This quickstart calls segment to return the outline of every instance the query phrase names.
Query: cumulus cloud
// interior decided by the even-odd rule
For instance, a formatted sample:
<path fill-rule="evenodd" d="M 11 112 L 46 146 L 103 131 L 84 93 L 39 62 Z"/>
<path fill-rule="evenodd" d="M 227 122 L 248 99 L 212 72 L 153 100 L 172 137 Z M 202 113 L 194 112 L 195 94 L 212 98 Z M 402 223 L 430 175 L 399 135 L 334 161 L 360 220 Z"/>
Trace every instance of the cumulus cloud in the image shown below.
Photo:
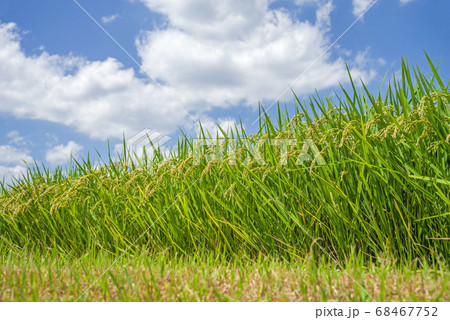
<path fill-rule="evenodd" d="M 0 23 L 0 112 L 19 118 L 46 120 L 68 126 L 95 139 L 121 138 L 147 127 L 168 134 L 180 127 L 192 126 L 193 122 L 186 117 L 185 109 L 194 117 L 203 117 L 214 108 L 225 108 L 233 105 L 256 106 L 259 100 L 271 102 L 314 62 L 330 44 L 330 14 L 333 9 L 332 0 L 297 0 L 297 4 L 315 1 L 317 18 L 315 23 L 295 19 L 285 10 L 268 8 L 272 0 L 215 0 L 211 1 L 189 0 L 142 0 L 150 10 L 164 15 L 166 22 L 155 30 L 145 32 L 135 41 L 144 70 L 160 81 L 165 92 L 153 83 L 125 67 L 117 59 L 110 58 L 100 61 L 92 61 L 71 55 L 63 56 L 50 54 L 44 51 L 36 55 L 28 55 L 23 51 L 18 27 L 12 23 Z M 348 80 L 345 64 L 343 58 L 332 58 L 330 54 L 326 54 L 293 88 L 300 96 L 335 86 Z M 375 75 L 372 64 L 360 69 L 354 62 L 357 52 L 348 58 L 354 77 L 369 81 Z M 178 103 L 174 103 L 166 93 L 175 98 Z"/>
<path fill-rule="evenodd" d="M 83 147 L 71 140 L 67 145 L 59 145 L 47 151 L 45 157 L 46 161 L 52 165 L 62 165 L 68 162 L 72 157 L 76 158 L 79 154 Z"/>
<path fill-rule="evenodd" d="M 32 159 L 30 155 L 28 150 L 21 150 L 14 147 L 10 145 L 0 145 L 0 164 L 16 164 L 23 163 L 23 161 L 30 162 L 32 162 Z"/>
<path fill-rule="evenodd" d="M 246 1 L 244 6 L 240 0 L 218 0 L 205 2 L 196 0 L 142 0 L 150 9 L 166 15 L 169 28 L 148 32 L 139 40 L 138 49 L 145 69 L 150 69 L 157 78 L 161 79 L 178 93 L 192 101 L 199 97 L 206 106 L 219 106 L 224 107 L 240 103 L 255 104 L 259 100 L 270 100 L 275 98 L 322 54 L 331 43 L 327 33 L 330 21 L 329 17 L 333 7 L 331 1 L 318 1 L 317 18 L 315 24 L 295 20 L 284 10 L 269 9 L 269 0 L 256 0 Z M 334 60 L 327 53 L 293 88 L 299 95 L 334 86 L 339 82 L 347 82 L 347 76 L 344 61 L 339 58 Z M 353 68 L 352 72 L 356 78 L 370 79 L 373 75 L 370 71 Z"/>
<path fill-rule="evenodd" d="M 216 120 L 211 118 L 207 118 L 202 120 L 201 124 L 204 132 L 207 137 L 209 137 L 208 134 L 213 138 L 216 138 L 217 136 L 222 137 L 224 136 L 222 132 L 219 127 L 229 135 L 233 132 L 235 132 L 237 127 L 239 132 L 241 128 L 239 123 L 237 123 L 235 119 L 228 117 L 220 118 Z M 199 136 L 200 132 L 198 129 L 197 136 Z M 245 131 L 245 125 L 244 128 Z"/>
<path fill-rule="evenodd" d="M 19 149 L 13 146 L 9 145 L 0 145 L 0 182 L 4 182 L 7 184 L 11 182 L 16 178 L 19 178 L 22 174 L 26 172 L 26 166 L 24 161 L 29 164 L 32 163 L 33 160 L 30 154 L 29 150 L 23 149 Z"/>
<path fill-rule="evenodd" d="M 205 1 L 201 0 L 141 0 L 150 10 L 164 14 L 167 18 L 171 26 L 184 30 L 199 37 L 205 37 L 217 39 L 217 40 L 232 37 L 242 33 L 242 30 L 246 31 L 261 23 L 260 18 L 264 16 L 268 10 L 268 0 L 249 0 L 245 1 L 235 0 L 226 0 L 222 1 L 218 0 Z"/>
<path fill-rule="evenodd" d="M 108 24 L 111 23 L 116 20 L 119 16 L 118 14 L 112 14 L 114 15 L 107 16 L 103 16 L 101 19 L 104 24 Z"/>
<path fill-rule="evenodd" d="M 25 174 L 26 174 L 27 169 L 26 167 L 22 165 L 18 165 L 11 167 L 0 165 L 0 183 L 4 183 L 5 186 L 14 182 L 15 179 L 19 179 L 20 178 Z"/>
<path fill-rule="evenodd" d="M 359 16 L 371 6 L 376 0 L 353 0 L 353 13 L 355 16 Z"/>
<path fill-rule="evenodd" d="M 105 139 L 109 137 L 122 137 L 124 132 L 132 132 L 139 128 L 150 126 L 160 130 L 171 130 L 181 123 L 184 116 L 183 111 L 171 102 L 167 96 L 158 88 L 137 77 L 132 69 L 125 69 L 121 63 L 112 58 L 101 61 L 89 61 L 73 56 L 50 55 L 45 52 L 36 56 L 28 56 L 21 50 L 19 34 L 15 23 L 0 24 L 0 96 L 0 112 L 10 114 L 18 118 L 38 119 L 64 124 L 97 139 Z"/>

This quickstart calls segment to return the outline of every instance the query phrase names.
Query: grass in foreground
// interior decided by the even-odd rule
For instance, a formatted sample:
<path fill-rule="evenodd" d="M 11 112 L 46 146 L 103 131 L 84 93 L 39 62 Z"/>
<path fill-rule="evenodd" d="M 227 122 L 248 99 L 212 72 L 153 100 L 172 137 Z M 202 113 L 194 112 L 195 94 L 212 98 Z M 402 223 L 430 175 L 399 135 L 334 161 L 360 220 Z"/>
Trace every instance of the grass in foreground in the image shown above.
<path fill-rule="evenodd" d="M 111 256 L 98 257 L 94 259 L 85 257 L 74 263 L 69 263 L 62 260 L 31 257 L 24 262 L 23 257 L 12 256 L 4 257 L 0 264 L 0 301 L 212 301 L 410 301 L 450 301 L 450 272 L 441 266 L 429 266 L 425 263 L 419 267 L 411 265 L 398 268 L 394 264 L 381 260 L 366 267 L 361 260 L 355 259 L 346 263 L 343 270 L 333 263 L 324 260 L 317 264 L 309 257 L 300 262 L 288 263 L 266 257 L 225 262 L 210 255 L 199 255 L 189 258 L 163 254 L 158 255 L 144 255 L 130 259 L 121 259 L 103 276 L 104 271 L 113 261 Z"/>

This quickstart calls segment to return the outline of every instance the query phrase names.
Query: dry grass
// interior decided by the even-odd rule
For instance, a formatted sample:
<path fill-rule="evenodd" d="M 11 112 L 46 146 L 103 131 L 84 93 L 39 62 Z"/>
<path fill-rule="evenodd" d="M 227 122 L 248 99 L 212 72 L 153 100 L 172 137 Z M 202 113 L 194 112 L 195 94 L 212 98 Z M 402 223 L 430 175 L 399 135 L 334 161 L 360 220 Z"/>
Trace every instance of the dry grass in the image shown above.
<path fill-rule="evenodd" d="M 72 264 L 34 263 L 26 265 L 18 263 L 0 267 L 0 301 L 75 301 L 89 288 L 86 295 L 82 296 L 78 301 L 373 301 L 371 297 L 377 301 L 450 301 L 450 274 L 447 270 L 438 272 L 439 268 L 412 268 L 399 270 L 388 264 L 375 263 L 366 267 L 358 263 L 348 264 L 343 271 L 338 269 L 335 264 L 323 263 L 318 270 L 313 262 L 287 263 L 267 259 L 257 262 L 252 261 L 239 265 L 228 263 L 200 261 L 194 261 L 184 258 L 154 257 L 141 257 L 135 260 L 119 262 L 102 277 L 103 273 L 112 260 L 97 260 L 90 263 L 80 262 Z"/>

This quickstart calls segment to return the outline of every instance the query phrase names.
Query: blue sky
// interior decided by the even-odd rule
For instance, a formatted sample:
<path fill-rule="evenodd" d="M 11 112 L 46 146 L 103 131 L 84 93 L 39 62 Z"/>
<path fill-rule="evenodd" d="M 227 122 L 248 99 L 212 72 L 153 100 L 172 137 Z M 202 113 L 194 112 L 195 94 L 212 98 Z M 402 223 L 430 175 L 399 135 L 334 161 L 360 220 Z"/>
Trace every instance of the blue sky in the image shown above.
<path fill-rule="evenodd" d="M 440 70 L 446 80 L 450 71 L 450 45 L 448 41 L 450 0 L 378 0 L 351 29 L 324 54 L 326 50 L 375 0 L 116 0 L 76 0 L 115 39 L 116 43 L 72 0 L 1 0 L 0 5 L 0 177 L 7 181 L 25 171 L 24 161 L 42 163 L 52 168 L 67 164 L 71 153 L 80 159 L 98 151 L 105 156 L 108 144 L 113 148 L 145 127 L 176 138 L 180 128 L 193 135 L 197 129 L 194 120 L 199 120 L 212 132 L 216 123 L 226 127 L 241 119 L 249 133 L 257 128 L 251 125 L 257 118 L 258 100 L 268 107 L 278 98 L 290 108 L 293 97 L 290 91 L 279 97 L 300 75 L 304 74 L 293 86 L 293 90 L 304 100 L 317 89 L 321 95 L 329 95 L 347 81 L 345 62 L 350 66 L 354 78 L 363 80 L 373 90 L 377 90 L 386 72 L 398 71 L 402 56 L 428 73 L 424 49 L 437 64 L 442 59 Z"/>

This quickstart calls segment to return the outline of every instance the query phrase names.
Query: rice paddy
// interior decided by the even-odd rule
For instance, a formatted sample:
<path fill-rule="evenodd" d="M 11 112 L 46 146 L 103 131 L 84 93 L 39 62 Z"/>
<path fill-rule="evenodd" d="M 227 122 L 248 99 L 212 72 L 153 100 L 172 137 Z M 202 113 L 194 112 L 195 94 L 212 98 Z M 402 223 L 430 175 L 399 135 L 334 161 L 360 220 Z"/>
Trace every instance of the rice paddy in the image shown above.
<path fill-rule="evenodd" d="M 198 147 L 194 138 L 183 135 L 171 155 L 165 155 L 158 146 L 139 157 L 128 152 L 126 144 L 118 160 L 111 156 L 99 165 L 92 159 L 72 160 L 70 166 L 51 171 L 41 166 L 30 166 L 27 173 L 10 186 L 0 185 L 0 299 L 6 301 L 220 301 L 448 301 L 450 237 L 450 82 L 445 83 L 435 66 L 429 59 L 430 77 L 403 61 L 401 76 L 392 79 L 375 95 L 364 86 L 351 81 L 352 90 L 343 89 L 333 98 L 311 97 L 307 104 L 294 95 L 296 107 L 292 114 L 278 105 L 277 119 L 271 119 L 261 106 L 258 132 L 248 136 L 242 124 L 230 132 L 218 127 L 220 135 L 212 136 L 201 129 L 200 138 L 215 143 Z"/>

